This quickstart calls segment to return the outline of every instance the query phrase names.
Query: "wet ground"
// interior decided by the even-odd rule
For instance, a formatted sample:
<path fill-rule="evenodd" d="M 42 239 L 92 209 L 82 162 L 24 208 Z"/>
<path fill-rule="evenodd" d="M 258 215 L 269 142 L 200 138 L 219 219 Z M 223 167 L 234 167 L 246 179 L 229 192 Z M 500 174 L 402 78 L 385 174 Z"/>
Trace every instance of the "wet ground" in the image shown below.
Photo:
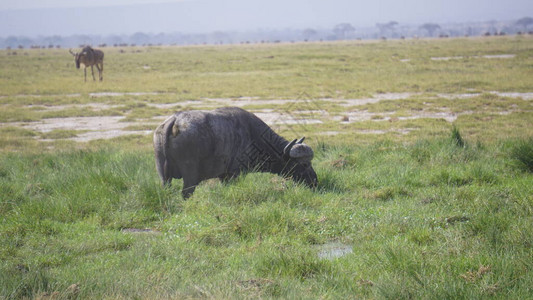
<path fill-rule="evenodd" d="M 322 259 L 328 259 L 330 260 L 342 257 L 353 252 L 353 250 L 352 246 L 338 242 L 331 242 L 322 245 L 318 245 L 317 247 L 318 251 L 318 257 Z"/>
<path fill-rule="evenodd" d="M 296 124 L 305 125 L 320 124 L 326 122 L 351 123 L 365 121 L 382 121 L 405 120 L 424 118 L 443 119 L 449 122 L 454 122 L 460 114 L 473 114 L 472 110 L 459 113 L 444 111 L 432 112 L 423 110 L 410 112 L 410 115 L 397 117 L 393 112 L 373 113 L 363 109 L 357 109 L 358 106 L 376 103 L 386 100 L 402 100 L 421 95 L 416 93 L 381 93 L 368 98 L 354 99 L 322 99 L 317 106 L 309 100 L 267 100 L 256 98 L 246 97 L 234 99 L 210 98 L 160 104 L 146 103 L 150 108 L 166 110 L 174 108 L 201 109 L 229 106 L 245 107 L 253 105 L 255 107 L 265 106 L 270 108 L 250 110 L 269 125 L 291 125 Z M 155 129 L 168 115 L 162 115 L 128 122 L 124 116 L 117 116 L 48 118 L 33 122 L 18 122 L 0 123 L 0 127 L 11 126 L 20 127 L 38 132 L 44 133 L 56 130 L 71 130 L 80 131 L 70 139 L 80 142 L 84 142 L 99 139 L 108 139 L 130 134 L 151 134 L 153 130 L 133 130 L 127 129 L 137 125 Z M 95 103 L 61 105 L 53 106 L 31 105 L 27 107 L 33 110 L 56 111 L 71 109 L 89 109 L 97 112 L 119 107 L 121 105 L 113 105 L 95 102 Z M 150 93 L 139 92 L 135 93 L 91 93 L 90 98 L 149 95 L 156 95 L 160 93 Z M 519 93 L 490 91 L 489 93 L 503 97 L 518 98 L 525 100 L 533 100 L 533 93 Z M 449 99 L 465 99 L 480 96 L 480 92 L 467 94 L 437 94 L 435 97 Z M 346 108 L 346 112 L 331 114 L 320 108 L 330 103 Z M 360 134 L 383 134 L 390 131 L 376 130 L 360 130 Z M 337 135 L 340 131 L 330 130 L 318 134 L 327 135 Z M 397 132 L 405 135 L 416 129 L 403 129 Z M 39 95 L 19 95 L 30 97 L 39 97 Z M 68 97 L 80 97 L 80 94 L 73 94 Z"/>

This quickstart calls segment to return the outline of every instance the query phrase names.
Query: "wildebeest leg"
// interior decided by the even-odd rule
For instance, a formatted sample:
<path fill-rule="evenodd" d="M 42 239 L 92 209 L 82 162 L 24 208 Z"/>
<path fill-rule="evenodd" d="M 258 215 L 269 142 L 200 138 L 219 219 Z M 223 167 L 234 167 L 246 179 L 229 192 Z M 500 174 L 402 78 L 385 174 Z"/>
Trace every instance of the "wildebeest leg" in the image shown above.
<path fill-rule="evenodd" d="M 86 83 L 86 68 L 84 68 L 84 80 Z"/>
<path fill-rule="evenodd" d="M 99 77 L 99 81 L 102 81 L 102 77 L 101 70 L 99 64 L 96 64 L 97 69 L 98 71 Z"/>
<path fill-rule="evenodd" d="M 103 61 L 100 65 L 99 71 L 100 81 L 103 81 Z M 97 66 L 98 68 L 98 65 Z"/>
<path fill-rule="evenodd" d="M 91 65 L 91 69 L 93 80 L 94 82 L 95 80 L 93 65 Z"/>

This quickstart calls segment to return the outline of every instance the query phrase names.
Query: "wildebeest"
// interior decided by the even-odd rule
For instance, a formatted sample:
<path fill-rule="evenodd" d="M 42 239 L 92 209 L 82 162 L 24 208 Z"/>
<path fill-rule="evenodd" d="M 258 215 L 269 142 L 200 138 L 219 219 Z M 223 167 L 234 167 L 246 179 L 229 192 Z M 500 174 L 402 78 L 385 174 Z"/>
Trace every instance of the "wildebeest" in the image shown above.
<path fill-rule="evenodd" d="M 288 141 L 274 132 L 271 128 L 255 115 L 242 109 L 234 107 L 218 108 L 213 111 L 187 111 L 177 112 L 158 126 L 154 133 L 154 144 L 156 167 L 163 184 L 168 186 L 173 178 L 183 178 L 182 196 L 186 199 L 194 192 L 195 188 L 201 181 L 212 178 L 217 178 L 226 181 L 237 176 L 243 172 L 249 171 L 268 172 L 285 176 L 291 176 L 295 181 L 302 182 L 311 187 L 317 187 L 317 176 L 312 166 L 313 150 L 307 145 L 302 143 L 304 139 Z"/>
<path fill-rule="evenodd" d="M 102 81 L 103 79 L 103 63 L 104 55 L 103 51 L 97 49 L 93 49 L 93 48 L 89 46 L 85 46 L 80 52 L 74 53 L 70 48 L 69 51 L 75 58 L 76 68 L 79 69 L 81 64 L 85 65 L 84 66 L 84 79 L 86 82 L 86 68 L 90 66 L 92 74 L 93 81 L 95 81 L 93 66 L 97 65 L 96 66 L 99 72 L 99 80 Z"/>

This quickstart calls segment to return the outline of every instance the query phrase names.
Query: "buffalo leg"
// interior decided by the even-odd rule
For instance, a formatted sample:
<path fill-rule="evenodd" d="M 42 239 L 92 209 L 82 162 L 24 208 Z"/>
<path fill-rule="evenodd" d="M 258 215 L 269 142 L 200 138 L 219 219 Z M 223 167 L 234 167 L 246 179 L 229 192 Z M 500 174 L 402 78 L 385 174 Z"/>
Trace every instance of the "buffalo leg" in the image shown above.
<path fill-rule="evenodd" d="M 168 161 L 165 160 L 163 167 L 163 172 L 162 181 L 164 186 L 170 186 L 171 184 L 172 178 L 172 174 L 170 174 L 169 164 Z"/>
<path fill-rule="evenodd" d="M 194 192 L 196 187 L 200 182 L 200 180 L 196 177 L 198 176 L 189 176 L 185 177 L 184 175 L 183 180 L 183 182 L 182 195 L 184 199 L 188 199 Z"/>
<path fill-rule="evenodd" d="M 185 187 L 185 185 L 182 190 L 182 195 L 183 199 L 187 200 L 194 192 L 196 187 L 196 185 L 192 185 L 194 186 Z"/>
<path fill-rule="evenodd" d="M 235 180 L 238 176 L 238 174 L 226 173 L 224 174 L 223 174 L 218 177 L 223 184 L 227 184 Z"/>

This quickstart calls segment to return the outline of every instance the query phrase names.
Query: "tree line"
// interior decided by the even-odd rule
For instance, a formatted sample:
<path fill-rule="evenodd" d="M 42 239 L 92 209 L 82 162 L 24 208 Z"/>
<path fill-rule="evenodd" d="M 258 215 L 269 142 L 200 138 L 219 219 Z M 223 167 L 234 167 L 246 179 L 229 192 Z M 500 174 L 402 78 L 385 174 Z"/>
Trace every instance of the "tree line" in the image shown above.
<path fill-rule="evenodd" d="M 275 30 L 261 30 L 245 32 L 226 32 L 218 31 L 204 34 L 168 33 L 149 33 L 139 32 L 129 35 L 113 35 L 83 34 L 67 36 L 61 36 L 57 35 L 33 37 L 17 36 L 0 37 L 0 48 L 14 49 L 19 48 L 47 48 L 78 47 L 82 45 L 91 45 L 101 47 L 114 47 L 164 45 L 230 44 L 249 43 L 268 43 L 314 41 L 326 41 L 364 39 L 392 39 L 426 37 L 486 36 L 491 35 L 520 34 L 533 34 L 533 18 L 525 17 L 514 21 L 505 22 L 493 20 L 484 22 L 453 24 L 439 24 L 430 22 L 418 25 L 402 24 L 393 20 L 382 23 L 376 23 L 375 26 L 358 28 L 350 23 L 340 23 L 329 29 L 320 29 L 314 28 Z"/>

